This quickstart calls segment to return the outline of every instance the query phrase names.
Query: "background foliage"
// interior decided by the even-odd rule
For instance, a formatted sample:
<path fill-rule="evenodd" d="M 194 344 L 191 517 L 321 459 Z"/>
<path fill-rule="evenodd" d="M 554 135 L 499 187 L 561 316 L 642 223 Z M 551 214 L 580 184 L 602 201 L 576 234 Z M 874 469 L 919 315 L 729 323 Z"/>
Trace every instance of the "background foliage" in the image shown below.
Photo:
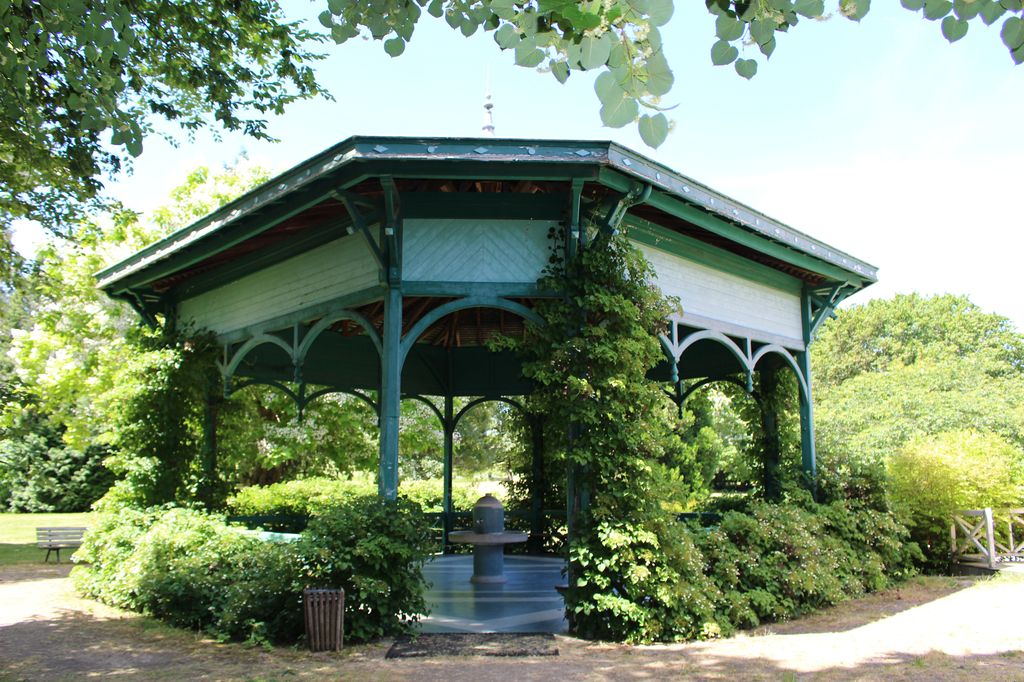
<path fill-rule="evenodd" d="M 816 423 L 822 475 L 821 491 L 833 499 L 844 497 L 867 500 L 876 509 L 893 503 L 900 512 L 909 512 L 915 537 L 927 554 L 930 568 L 945 567 L 948 559 L 948 515 L 956 508 L 981 508 L 990 504 L 1023 504 L 1024 496 L 1007 477 L 1024 463 L 1024 338 L 1006 318 L 982 311 L 964 297 L 949 295 L 927 297 L 911 294 L 849 307 L 825 324 L 812 350 L 815 369 Z"/>
<path fill-rule="evenodd" d="M 915 540 L 925 548 L 934 569 L 945 570 L 948 559 L 949 529 L 952 515 L 962 510 L 989 507 L 1019 507 L 1024 501 L 1024 458 L 1019 450 L 997 434 L 958 430 L 927 436 L 917 436 L 906 443 L 888 462 L 890 494 L 894 505 L 906 513 Z"/>

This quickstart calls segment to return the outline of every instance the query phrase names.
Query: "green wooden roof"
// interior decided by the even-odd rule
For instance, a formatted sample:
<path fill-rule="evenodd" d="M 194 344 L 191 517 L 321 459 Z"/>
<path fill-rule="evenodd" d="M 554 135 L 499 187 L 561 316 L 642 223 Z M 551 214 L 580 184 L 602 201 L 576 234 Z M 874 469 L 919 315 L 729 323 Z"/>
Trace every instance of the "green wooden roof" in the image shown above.
<path fill-rule="evenodd" d="M 845 282 L 856 290 L 877 281 L 877 268 L 815 239 L 618 144 L 598 141 L 537 140 L 474 138 L 351 137 L 300 164 L 195 223 L 97 273 L 99 286 L 115 297 L 222 252 L 330 198 L 334 192 L 373 176 L 484 179 L 587 180 L 621 192 L 642 183 L 653 188 L 645 204 L 675 215 L 730 242 L 830 280 Z"/>

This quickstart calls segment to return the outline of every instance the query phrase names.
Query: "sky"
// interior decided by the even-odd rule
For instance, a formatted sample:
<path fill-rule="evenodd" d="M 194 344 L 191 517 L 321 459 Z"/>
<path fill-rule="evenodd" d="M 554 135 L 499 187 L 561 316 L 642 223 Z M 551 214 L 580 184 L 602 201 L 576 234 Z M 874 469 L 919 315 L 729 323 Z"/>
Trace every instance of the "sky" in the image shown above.
<path fill-rule="evenodd" d="M 501 137 L 614 140 L 879 268 L 879 282 L 850 299 L 854 303 L 905 292 L 966 294 L 985 310 L 1007 316 L 1024 331 L 1024 297 L 1013 283 L 1024 246 L 1024 212 L 1021 208 L 1024 140 L 1019 130 L 1024 104 L 1024 66 L 1015 68 L 999 37 L 999 24 L 989 27 L 974 21 L 966 38 L 950 46 L 937 25 L 899 7 L 896 1 L 877 4 L 860 24 L 836 16 L 824 21 L 805 21 L 780 39 L 769 63 L 751 46 L 740 57 L 759 57 L 759 72 L 749 83 L 728 67 L 712 67 L 708 53 L 714 40 L 714 19 L 697 0 L 676 0 L 676 13 L 662 34 L 676 81 L 666 100 L 675 126 L 659 149 L 646 148 L 633 128 L 612 129 L 601 126 L 591 73 L 574 73 L 563 87 L 550 74 L 514 66 L 512 53 L 499 51 L 489 33 L 466 38 L 425 14 L 403 56 L 390 58 L 378 42 L 357 39 L 340 46 L 325 45 L 327 58 L 317 64 L 318 77 L 335 98 L 294 104 L 281 116 L 270 119 L 269 133 L 281 140 L 273 145 L 226 133 L 217 140 L 206 132 L 175 146 L 150 137 L 131 174 L 109 181 L 109 192 L 143 214 L 166 201 L 167 194 L 200 164 L 218 168 L 244 156 L 279 172 L 352 135 L 470 136 L 480 134 L 485 83 L 489 72 L 497 133 Z M 290 15 L 314 22 L 327 0 L 286 2 Z M 40 236 L 24 226 L 15 233 L 15 244 L 27 252 Z"/>

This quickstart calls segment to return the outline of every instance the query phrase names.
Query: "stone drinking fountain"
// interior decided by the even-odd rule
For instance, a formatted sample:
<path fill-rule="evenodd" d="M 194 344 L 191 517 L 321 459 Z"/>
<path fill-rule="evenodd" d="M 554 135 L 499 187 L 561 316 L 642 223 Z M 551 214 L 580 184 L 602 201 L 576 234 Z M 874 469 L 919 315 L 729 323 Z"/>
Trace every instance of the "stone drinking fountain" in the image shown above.
<path fill-rule="evenodd" d="M 526 532 L 510 532 L 504 530 L 504 510 L 500 501 L 488 493 L 476 502 L 472 511 L 472 516 L 474 529 L 470 531 L 456 531 L 448 533 L 448 541 L 455 543 L 473 544 L 473 572 L 471 582 L 479 584 L 497 584 L 506 582 L 507 578 L 504 573 L 504 545 L 525 542 L 528 536 Z"/>

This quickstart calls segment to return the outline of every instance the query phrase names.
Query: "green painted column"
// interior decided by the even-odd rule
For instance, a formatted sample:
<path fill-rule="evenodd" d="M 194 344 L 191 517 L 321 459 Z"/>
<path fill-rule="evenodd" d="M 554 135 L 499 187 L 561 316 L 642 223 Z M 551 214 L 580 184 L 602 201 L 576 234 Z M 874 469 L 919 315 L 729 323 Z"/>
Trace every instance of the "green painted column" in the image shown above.
<path fill-rule="evenodd" d="M 443 430 L 444 434 L 443 447 L 443 510 L 442 525 L 443 533 L 442 552 L 447 546 L 447 538 L 451 528 L 453 469 L 454 417 L 454 403 L 452 395 L 446 395 L 444 401 L 444 409 Z"/>
<path fill-rule="evenodd" d="M 543 509 L 543 496 L 545 485 L 545 478 L 543 454 L 543 424 L 539 418 L 531 415 L 528 419 L 530 425 L 532 440 L 532 469 L 530 495 L 531 499 L 531 528 L 528 543 L 528 551 L 532 554 L 540 554 L 543 549 L 544 532 Z"/>
<path fill-rule="evenodd" d="M 397 498 L 398 482 L 398 461 L 401 384 L 401 358 L 400 349 L 402 326 L 402 293 L 399 285 L 390 285 L 384 298 L 384 313 L 382 343 L 380 414 L 379 494 L 383 499 L 393 500 Z"/>
<path fill-rule="evenodd" d="M 800 415 L 802 466 L 804 472 L 812 482 L 816 477 L 816 455 L 813 416 L 813 404 L 811 392 L 811 369 L 809 352 L 802 352 L 797 355 L 797 361 L 806 382 L 808 390 L 807 396 L 800 390 Z"/>
<path fill-rule="evenodd" d="M 779 501 L 782 493 L 780 473 L 781 457 L 780 435 L 778 426 L 777 393 L 778 380 L 776 367 L 766 363 L 758 372 L 759 382 L 759 392 L 761 396 L 762 462 L 762 481 L 765 499 L 771 501 Z"/>
<path fill-rule="evenodd" d="M 217 474 L 217 459 L 218 451 L 217 428 L 221 398 L 219 397 L 216 385 L 212 381 L 205 397 L 203 433 L 202 463 L 204 479 L 199 494 L 200 499 L 208 508 L 212 508 L 216 489 L 218 485 Z"/>
<path fill-rule="evenodd" d="M 804 351 L 796 354 L 796 360 L 806 387 L 806 391 L 799 391 L 799 404 L 801 435 L 802 469 L 808 480 L 812 492 L 816 497 L 816 459 L 815 440 L 813 420 L 813 401 L 811 368 L 809 347 L 811 342 L 811 302 L 806 288 L 802 294 L 801 305 L 802 324 L 805 347 Z"/>

